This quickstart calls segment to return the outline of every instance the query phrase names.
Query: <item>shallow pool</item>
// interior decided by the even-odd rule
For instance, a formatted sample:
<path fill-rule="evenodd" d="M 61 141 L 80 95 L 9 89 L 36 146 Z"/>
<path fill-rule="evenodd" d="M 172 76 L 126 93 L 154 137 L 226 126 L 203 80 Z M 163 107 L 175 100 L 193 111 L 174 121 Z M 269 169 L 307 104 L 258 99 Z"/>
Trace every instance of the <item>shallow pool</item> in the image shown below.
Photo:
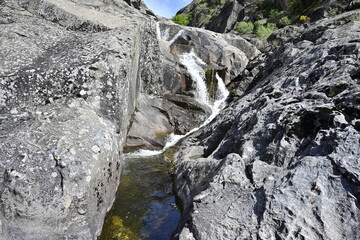
<path fill-rule="evenodd" d="M 100 240 L 131 240 L 135 239 L 148 240 L 168 240 L 180 221 L 180 212 L 176 205 L 176 199 L 173 191 L 172 180 L 170 174 L 170 164 L 161 156 L 155 156 L 139 158 L 135 158 L 127 157 L 124 165 L 119 188 L 117 192 L 115 202 L 111 210 L 106 217 L 102 233 Z"/>

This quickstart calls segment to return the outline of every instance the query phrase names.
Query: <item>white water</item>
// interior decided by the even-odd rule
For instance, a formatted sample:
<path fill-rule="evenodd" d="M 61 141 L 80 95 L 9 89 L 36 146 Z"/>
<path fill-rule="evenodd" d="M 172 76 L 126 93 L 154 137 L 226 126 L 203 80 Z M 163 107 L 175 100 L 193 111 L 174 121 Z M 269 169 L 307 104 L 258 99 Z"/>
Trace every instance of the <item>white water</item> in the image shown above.
<path fill-rule="evenodd" d="M 196 99 L 201 103 L 206 105 L 211 108 L 212 112 L 210 116 L 197 128 L 194 128 L 184 135 L 177 135 L 172 133 L 168 137 L 167 142 L 163 149 L 158 151 L 150 150 L 139 150 L 135 152 L 127 154 L 125 155 L 130 155 L 132 157 L 140 157 L 153 156 L 158 155 L 163 153 L 170 148 L 174 146 L 182 139 L 189 135 L 198 130 L 212 121 L 219 113 L 225 106 L 225 101 L 229 94 L 229 92 L 226 87 L 222 79 L 216 73 L 216 78 L 218 82 L 217 98 L 213 103 L 210 99 L 205 81 L 205 72 L 202 66 L 206 67 L 205 63 L 191 51 L 190 53 L 186 53 L 180 56 L 180 61 L 186 68 L 193 81 L 196 83 Z M 158 36 L 161 40 L 161 34 L 159 26 L 157 24 Z M 175 37 L 170 41 L 173 41 L 177 38 Z"/>
<path fill-rule="evenodd" d="M 195 96 L 198 101 L 203 104 L 211 107 L 210 99 L 205 81 L 204 82 L 205 76 L 204 70 L 201 66 L 202 64 L 202 66 L 206 65 L 199 57 L 198 58 L 192 50 L 190 53 L 181 55 L 180 57 L 180 61 L 187 69 L 192 79 L 196 84 L 196 96 Z"/>
<path fill-rule="evenodd" d="M 168 42 L 168 45 L 170 45 L 180 36 L 184 33 L 184 30 L 181 30 L 170 40 L 169 41 L 170 35 L 169 29 L 166 29 L 163 34 L 161 31 L 159 22 L 157 22 L 156 25 L 157 34 L 157 38 L 160 40 L 163 40 Z"/>

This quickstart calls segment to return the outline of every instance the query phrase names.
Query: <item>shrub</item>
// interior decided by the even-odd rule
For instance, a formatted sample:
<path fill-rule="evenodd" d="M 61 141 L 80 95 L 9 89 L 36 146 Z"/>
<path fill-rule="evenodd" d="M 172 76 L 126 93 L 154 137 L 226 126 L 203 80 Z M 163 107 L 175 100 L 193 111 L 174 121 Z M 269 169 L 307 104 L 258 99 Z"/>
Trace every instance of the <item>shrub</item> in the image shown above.
<path fill-rule="evenodd" d="M 176 23 L 180 25 L 184 25 L 185 26 L 189 24 L 189 20 L 187 19 L 188 18 L 180 14 L 179 14 L 175 16 L 175 18 L 174 16 L 172 20 Z"/>
<path fill-rule="evenodd" d="M 310 19 L 306 16 L 302 15 L 303 16 L 300 16 L 299 20 L 302 22 L 304 22 Z"/>
<path fill-rule="evenodd" d="M 248 22 L 242 21 L 243 22 L 239 22 L 236 27 L 237 31 L 242 34 L 251 34 L 253 32 L 254 28 L 254 24 L 252 22 Z"/>
<path fill-rule="evenodd" d="M 263 22 L 261 20 L 257 20 L 259 21 L 254 22 L 254 28 L 256 32 L 258 28 L 263 25 Z"/>
<path fill-rule="evenodd" d="M 338 8 L 334 8 L 330 7 L 328 11 L 328 15 L 331 17 L 332 17 L 336 16 L 338 12 Z"/>
<path fill-rule="evenodd" d="M 291 24 L 293 22 L 286 16 L 282 17 L 279 21 L 278 24 L 280 27 L 284 27 Z"/>
<path fill-rule="evenodd" d="M 190 22 L 193 17 L 193 14 L 195 13 L 191 12 L 186 15 L 186 19 Z"/>
<path fill-rule="evenodd" d="M 277 29 L 277 25 L 274 23 L 270 23 L 272 22 L 268 23 L 267 23 L 266 27 L 271 30 L 274 31 Z"/>
<path fill-rule="evenodd" d="M 282 11 L 277 11 L 276 9 L 272 9 L 269 14 L 268 19 L 271 22 L 276 22 L 276 23 L 278 22 L 280 18 L 284 16 L 284 12 Z"/>
<path fill-rule="evenodd" d="M 266 40 L 276 29 L 276 24 L 272 23 L 269 23 L 265 26 L 261 26 L 257 29 L 256 34 L 259 39 Z"/>

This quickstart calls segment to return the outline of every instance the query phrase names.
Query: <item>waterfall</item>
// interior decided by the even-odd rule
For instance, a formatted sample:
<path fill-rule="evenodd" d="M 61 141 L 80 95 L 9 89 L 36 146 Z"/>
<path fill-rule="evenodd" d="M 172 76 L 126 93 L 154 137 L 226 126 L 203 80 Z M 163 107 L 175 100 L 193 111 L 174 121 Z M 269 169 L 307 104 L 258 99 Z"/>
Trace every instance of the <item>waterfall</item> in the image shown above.
<path fill-rule="evenodd" d="M 204 70 L 201 66 L 202 64 L 202 66 L 206 65 L 199 57 L 198 58 L 192 50 L 190 53 L 186 53 L 180 56 L 180 61 L 186 68 L 192 79 L 196 84 L 196 98 L 199 102 L 203 104 L 211 107 L 210 99 L 205 81 L 204 82 L 205 76 Z"/>
<path fill-rule="evenodd" d="M 180 36 L 184 33 L 184 30 L 179 30 L 174 37 L 170 40 L 170 30 L 168 29 L 166 29 L 162 34 L 159 22 L 156 23 L 157 37 L 160 41 L 161 40 L 168 42 L 168 45 L 174 44 L 172 43 Z"/>
<path fill-rule="evenodd" d="M 191 78 L 196 84 L 196 99 L 201 103 L 211 108 L 212 112 L 210 116 L 197 128 L 194 128 L 184 135 L 177 135 L 172 133 L 168 137 L 167 142 L 163 149 L 158 151 L 150 150 L 139 150 L 132 153 L 128 153 L 133 157 L 137 157 L 152 156 L 161 154 L 170 148 L 176 145 L 178 141 L 198 130 L 212 121 L 219 113 L 223 109 L 225 105 L 226 98 L 228 97 L 229 93 L 223 81 L 216 72 L 216 77 L 218 85 L 217 93 L 217 97 L 214 102 L 211 101 L 209 95 L 207 87 L 205 81 L 205 72 L 203 67 L 206 67 L 206 63 L 205 63 L 192 51 L 189 53 L 185 53 L 180 56 L 180 62 L 185 66 L 187 71 Z M 157 34 L 159 38 L 166 41 L 165 39 L 161 38 L 162 36 L 159 25 L 157 22 Z M 171 42 L 175 41 L 177 37 L 181 35 L 183 30 L 180 30 L 178 34 L 171 40 Z"/>
<path fill-rule="evenodd" d="M 172 40 L 169 41 L 170 46 L 172 44 L 173 44 L 176 39 L 184 33 L 184 30 L 180 30 L 172 39 Z M 165 31 L 165 33 L 167 33 L 169 35 L 168 31 Z M 169 37 L 168 35 L 167 37 Z"/>

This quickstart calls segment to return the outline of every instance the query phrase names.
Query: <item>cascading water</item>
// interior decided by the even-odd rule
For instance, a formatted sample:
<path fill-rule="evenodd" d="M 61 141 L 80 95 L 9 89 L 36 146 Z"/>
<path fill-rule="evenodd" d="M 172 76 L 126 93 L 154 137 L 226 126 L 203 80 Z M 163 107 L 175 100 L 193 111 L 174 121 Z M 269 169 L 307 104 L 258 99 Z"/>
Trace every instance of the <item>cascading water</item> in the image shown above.
<path fill-rule="evenodd" d="M 216 100 L 213 103 L 210 99 L 205 81 L 204 69 L 206 65 L 199 57 L 198 58 L 192 50 L 190 53 L 185 53 L 180 56 L 180 61 L 186 68 L 191 78 L 196 84 L 196 99 L 201 103 L 211 108 L 212 112 L 210 116 L 198 127 L 193 129 L 184 135 L 177 135 L 172 133 L 168 136 L 168 140 L 166 144 L 163 149 L 158 151 L 150 150 L 139 150 L 135 152 L 130 154 L 133 157 L 137 156 L 139 157 L 152 156 L 161 154 L 170 148 L 176 145 L 180 140 L 198 130 L 212 121 L 224 106 L 229 93 L 222 79 L 221 79 L 216 72 L 216 77 L 218 85 L 217 96 Z"/>
<path fill-rule="evenodd" d="M 210 99 L 205 81 L 204 82 L 205 76 L 204 69 L 200 66 L 202 65 L 206 65 L 199 57 L 198 58 L 192 50 L 190 53 L 187 53 L 180 56 L 180 62 L 186 67 L 189 74 L 190 75 L 192 80 L 196 83 L 196 99 L 201 103 L 210 107 L 211 107 Z"/>
<path fill-rule="evenodd" d="M 225 105 L 225 101 L 229 94 L 222 79 L 216 74 L 215 76 L 218 84 L 217 93 L 217 97 L 214 102 L 210 99 L 205 81 L 204 69 L 206 65 L 193 51 L 180 55 L 180 61 L 186 68 L 191 78 L 194 82 L 196 86 L 196 99 L 201 103 L 211 108 L 212 112 L 200 127 L 193 129 L 184 135 L 180 135 L 170 134 L 167 142 L 164 148 L 159 151 L 142 150 L 124 155 L 126 159 L 115 202 L 105 221 L 103 230 L 100 240 L 127 239 L 155 240 L 164 239 L 168 239 L 177 226 L 180 219 L 180 213 L 176 206 L 176 201 L 175 196 L 172 191 L 172 180 L 169 175 L 170 164 L 165 161 L 162 155 L 166 150 L 174 146 L 177 142 L 211 122 Z M 182 34 L 181 30 L 172 40 L 168 41 L 169 36 L 168 31 L 162 35 L 158 23 L 157 28 L 157 35 L 159 40 L 167 41 L 167 44 L 171 44 Z"/>

